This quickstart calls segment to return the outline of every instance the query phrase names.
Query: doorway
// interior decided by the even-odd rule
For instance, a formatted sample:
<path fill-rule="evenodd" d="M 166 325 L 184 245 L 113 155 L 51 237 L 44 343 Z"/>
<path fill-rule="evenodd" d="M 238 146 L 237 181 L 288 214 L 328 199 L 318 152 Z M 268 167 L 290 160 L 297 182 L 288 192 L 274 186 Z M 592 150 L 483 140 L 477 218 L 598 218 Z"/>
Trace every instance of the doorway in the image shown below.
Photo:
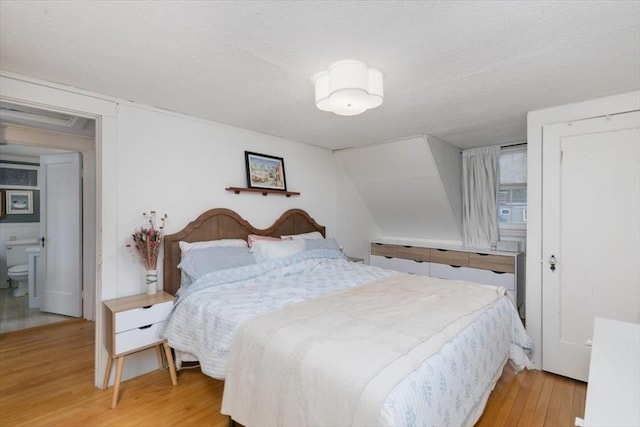
<path fill-rule="evenodd" d="M 640 318 L 640 269 L 638 263 L 640 256 L 640 159 L 640 113 L 636 111 L 544 126 L 542 228 L 542 247 L 546 260 L 542 270 L 543 334 L 543 370 L 583 381 L 588 379 L 594 319 L 600 317 L 636 323 Z"/>
<path fill-rule="evenodd" d="M 0 161 L 19 163 L 39 163 L 39 155 L 55 153 L 81 152 L 83 162 L 82 178 L 83 184 L 81 225 L 82 229 L 82 286 L 83 302 L 82 317 L 91 320 L 95 320 L 96 233 L 96 173 L 95 138 L 96 120 L 14 104 L 3 102 L 0 105 L 0 124 L 2 128 L 2 138 L 0 142 Z M 13 316 L 25 317 L 14 322 L 3 322 L 0 333 L 57 321 L 69 319 L 68 317 L 39 314 L 39 310 L 25 309 L 26 304 L 22 301 L 22 307 L 14 308 Z M 34 224 L 24 227 L 26 232 L 33 234 Z M 0 234 L 5 238 L 2 221 L 0 219 Z M 35 237 L 40 238 L 40 231 L 36 224 L 37 232 Z M 22 226 L 17 226 L 18 231 Z"/>

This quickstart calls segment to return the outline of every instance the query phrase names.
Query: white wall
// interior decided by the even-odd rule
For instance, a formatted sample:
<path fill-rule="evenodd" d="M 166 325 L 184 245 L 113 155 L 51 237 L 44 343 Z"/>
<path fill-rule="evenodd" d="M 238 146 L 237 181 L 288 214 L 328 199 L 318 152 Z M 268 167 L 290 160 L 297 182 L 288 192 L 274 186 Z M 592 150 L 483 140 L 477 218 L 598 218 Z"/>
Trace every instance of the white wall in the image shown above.
<path fill-rule="evenodd" d="M 438 169 L 442 184 L 450 206 L 454 218 L 458 227 L 458 232 L 461 237 L 462 231 L 462 195 L 463 191 L 462 174 L 462 151 L 455 147 L 428 134 L 427 139 L 434 162 Z"/>
<path fill-rule="evenodd" d="M 3 99 L 97 119 L 96 149 L 97 163 L 97 273 L 98 301 L 142 292 L 143 268 L 136 262 L 130 249 L 126 247 L 134 227 L 139 226 L 141 213 L 152 209 L 169 215 L 166 232 L 171 233 L 182 228 L 204 210 L 217 207 L 232 208 L 258 228 L 266 228 L 288 208 L 303 208 L 327 229 L 328 235 L 336 237 L 345 248 L 360 251 L 369 238 L 368 222 L 359 217 L 365 210 L 360 202 L 344 184 L 343 175 L 331 151 L 278 138 L 255 133 L 62 86 L 9 73 L 0 75 L 0 95 Z M 301 196 L 288 198 L 276 195 L 236 194 L 223 190 L 228 186 L 242 186 L 246 184 L 244 150 L 284 157 L 287 189 L 300 192 Z M 128 378 L 156 368 L 155 356 L 151 351 L 127 357 L 123 377 Z M 97 345 L 95 383 L 99 385 L 106 362 L 106 352 L 102 345 Z M 98 304 L 96 343 L 103 343 L 102 305 Z M 340 211 L 351 214 L 339 216 L 338 201 L 340 196 Z"/>
<path fill-rule="evenodd" d="M 205 210 L 218 207 L 232 208 L 256 227 L 267 228 L 286 210 L 292 208 L 303 208 L 320 223 L 326 226 L 329 235 L 336 236 L 337 216 L 336 184 L 337 166 L 331 151 L 162 111 L 123 103 L 118 109 L 118 196 L 116 201 L 118 213 L 119 266 L 114 295 L 121 296 L 143 292 L 143 270 L 131 250 L 125 248 L 135 227 L 139 226 L 142 212 L 155 210 L 159 213 L 167 213 L 166 232 L 171 233 L 178 231 Z M 300 196 L 287 197 L 273 194 L 266 196 L 256 193 L 242 193 L 238 195 L 224 189 L 229 186 L 246 186 L 244 150 L 283 157 L 288 190 L 301 192 Z"/>
<path fill-rule="evenodd" d="M 537 366 L 542 366 L 542 318 L 543 314 L 542 301 L 542 268 L 546 268 L 546 260 L 551 254 L 542 254 L 542 174 L 543 126 L 548 124 L 559 123 L 603 116 L 640 109 L 640 91 L 633 91 L 617 95 L 531 112 L 528 115 L 527 133 L 528 137 L 528 173 L 527 177 L 528 197 L 527 245 L 526 278 L 527 287 L 526 294 L 526 308 L 527 330 L 535 345 L 533 360 Z"/>
<path fill-rule="evenodd" d="M 336 151 L 336 155 L 371 216 L 373 222 L 378 229 L 373 229 L 370 238 L 389 242 L 440 243 L 452 245 L 461 244 L 461 161 L 458 150 L 441 141 L 435 140 L 431 143 L 424 137 L 418 137 L 382 144 Z"/>
<path fill-rule="evenodd" d="M 364 202 L 350 179 L 340 164 L 339 164 L 337 179 L 337 227 L 336 231 L 339 238 L 339 242 L 348 256 L 362 258 L 367 264 L 369 261 L 371 236 L 379 236 L 380 232 Z"/>
<path fill-rule="evenodd" d="M 288 208 L 302 208 L 327 228 L 328 235 L 337 237 L 336 163 L 331 151 L 143 106 L 121 103 L 118 108 L 117 173 L 117 242 L 118 246 L 117 279 L 115 283 L 103 285 L 103 296 L 117 297 L 143 293 L 144 271 L 130 248 L 126 248 L 133 230 L 140 225 L 141 214 L 152 210 L 168 214 L 166 234 L 177 232 L 204 211 L 212 208 L 223 207 L 234 210 L 255 226 L 262 228 L 268 227 Z M 242 193 L 238 195 L 224 189 L 228 186 L 246 186 L 244 150 L 283 157 L 288 190 L 300 192 L 300 196 L 287 197 L 271 194 L 266 196 L 256 193 Z M 147 369 L 155 369 L 155 360 L 146 356 L 144 363 L 135 355 L 128 358 L 124 373 L 125 377 Z M 158 264 L 159 289 L 162 288 L 162 256 Z"/>

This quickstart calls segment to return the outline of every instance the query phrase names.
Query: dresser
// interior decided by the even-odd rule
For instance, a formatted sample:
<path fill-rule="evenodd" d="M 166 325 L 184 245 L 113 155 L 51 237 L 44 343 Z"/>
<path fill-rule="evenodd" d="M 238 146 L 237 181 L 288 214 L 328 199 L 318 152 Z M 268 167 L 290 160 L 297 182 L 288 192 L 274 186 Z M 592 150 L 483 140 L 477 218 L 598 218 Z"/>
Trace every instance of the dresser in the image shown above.
<path fill-rule="evenodd" d="M 121 379 L 125 356 L 140 351 L 155 347 L 159 368 L 163 369 L 162 350 L 165 354 L 173 386 L 177 384 L 176 372 L 171 350 L 166 341 L 160 338 L 159 333 L 172 309 L 174 301 L 174 297 L 168 293 L 163 292 L 153 295 L 137 295 L 104 301 L 106 333 L 106 346 L 109 354 L 102 387 L 102 391 L 108 387 L 113 361 L 117 360 L 112 409 L 117 406 Z"/>
<path fill-rule="evenodd" d="M 482 251 L 453 247 L 400 245 L 378 242 L 371 242 L 370 265 L 410 273 L 446 279 L 464 280 L 478 283 L 505 287 L 513 294 L 519 311 L 524 304 L 525 290 L 525 258 L 523 252 L 506 252 Z"/>

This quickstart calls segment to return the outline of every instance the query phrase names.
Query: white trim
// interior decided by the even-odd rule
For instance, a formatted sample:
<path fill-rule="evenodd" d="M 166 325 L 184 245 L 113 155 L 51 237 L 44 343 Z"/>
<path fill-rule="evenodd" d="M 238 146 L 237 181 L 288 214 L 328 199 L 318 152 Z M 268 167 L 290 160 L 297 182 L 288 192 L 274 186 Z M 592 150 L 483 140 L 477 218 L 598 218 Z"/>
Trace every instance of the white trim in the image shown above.
<path fill-rule="evenodd" d="M 94 302 L 95 306 L 96 334 L 94 384 L 99 387 L 108 356 L 103 344 L 103 326 L 102 301 L 108 296 L 116 292 L 117 260 L 116 224 L 117 210 L 117 118 L 118 104 L 114 101 L 60 85 L 11 73 L 0 71 L 0 100 L 56 111 L 67 112 L 78 116 L 96 119 L 96 213 L 96 269 Z M 108 285 L 103 288 L 103 283 Z"/>
<path fill-rule="evenodd" d="M 542 159 L 543 126 L 547 125 L 604 116 L 626 112 L 640 110 L 640 90 L 623 93 L 582 102 L 529 112 L 527 116 L 528 166 L 527 182 L 528 188 L 528 204 L 526 277 L 527 289 L 526 295 L 527 317 L 527 330 L 534 342 L 534 351 L 532 360 L 538 367 L 542 366 L 541 352 L 542 344 L 542 263 L 545 262 L 542 250 Z"/>

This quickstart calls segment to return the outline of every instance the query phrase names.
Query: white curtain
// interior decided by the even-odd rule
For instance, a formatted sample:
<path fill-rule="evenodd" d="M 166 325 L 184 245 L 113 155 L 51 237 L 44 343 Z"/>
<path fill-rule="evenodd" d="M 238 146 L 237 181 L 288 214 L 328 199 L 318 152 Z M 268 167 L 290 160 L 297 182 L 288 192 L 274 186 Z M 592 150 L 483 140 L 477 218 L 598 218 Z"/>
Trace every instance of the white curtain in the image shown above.
<path fill-rule="evenodd" d="M 500 150 L 500 146 L 493 146 L 463 150 L 463 236 L 465 246 L 476 248 L 491 248 L 498 240 L 498 224 L 497 220 Z"/>

